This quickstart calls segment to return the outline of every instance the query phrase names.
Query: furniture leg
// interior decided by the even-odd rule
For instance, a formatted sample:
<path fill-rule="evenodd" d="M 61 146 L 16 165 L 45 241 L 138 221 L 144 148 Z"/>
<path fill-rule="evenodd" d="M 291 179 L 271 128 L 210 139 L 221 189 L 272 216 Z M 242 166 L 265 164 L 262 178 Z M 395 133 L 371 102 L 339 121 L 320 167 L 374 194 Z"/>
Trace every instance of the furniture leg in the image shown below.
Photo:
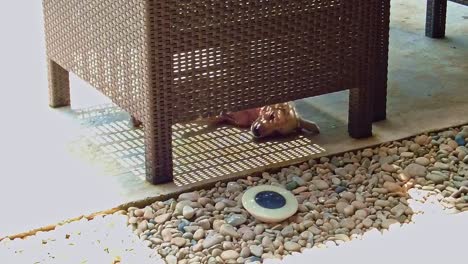
<path fill-rule="evenodd" d="M 427 0 L 426 23 L 426 36 L 432 38 L 444 38 L 445 36 L 446 15 L 447 7 L 447 0 Z"/>
<path fill-rule="evenodd" d="M 164 113 L 160 112 L 152 119 L 153 123 L 144 125 L 145 131 L 146 164 L 146 177 L 147 181 L 153 184 L 159 184 L 171 182 L 173 178 L 172 143 L 172 123 Z"/>
<path fill-rule="evenodd" d="M 66 106 L 70 106 L 70 90 L 69 75 L 68 71 L 63 68 L 51 59 L 48 59 L 48 69 L 49 91 L 49 103 L 50 107 L 54 107 L 54 108 Z"/>
<path fill-rule="evenodd" d="M 358 88 L 350 89 L 349 108 L 349 112 L 348 129 L 350 136 L 357 139 L 364 138 L 372 136 L 373 105 L 372 102 L 373 96 L 371 87 L 365 87 L 363 88 Z"/>
<path fill-rule="evenodd" d="M 130 125 L 135 128 L 142 126 L 142 122 L 132 115 L 130 121 Z"/>
<path fill-rule="evenodd" d="M 377 33 L 376 57 L 373 78 L 373 86 L 375 92 L 374 97 L 373 109 L 374 113 L 373 118 L 373 122 L 384 120 L 386 119 L 387 93 L 388 58 L 389 38 L 390 9 L 390 1 L 383 0 L 379 6 L 379 25 Z"/>

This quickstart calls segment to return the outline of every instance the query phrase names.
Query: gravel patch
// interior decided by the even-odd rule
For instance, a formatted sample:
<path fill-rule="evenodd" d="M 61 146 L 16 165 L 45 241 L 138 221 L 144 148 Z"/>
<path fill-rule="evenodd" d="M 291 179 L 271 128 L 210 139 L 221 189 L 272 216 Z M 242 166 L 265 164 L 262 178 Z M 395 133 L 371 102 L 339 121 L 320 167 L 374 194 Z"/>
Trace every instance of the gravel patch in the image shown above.
<path fill-rule="evenodd" d="M 385 143 L 380 146 L 338 156 L 322 158 L 282 169 L 274 174 L 265 172 L 259 177 L 250 177 L 227 183 L 218 183 L 215 188 L 182 194 L 176 199 L 156 202 L 143 208 L 129 208 L 127 216 L 115 215 L 101 217 L 91 221 L 84 220 L 63 226 L 52 232 L 42 233 L 24 240 L 4 240 L 0 242 L 0 259 L 14 258 L 16 263 L 209 263 L 258 263 L 268 259 L 279 259 L 312 249 L 334 247 L 363 236 L 370 231 L 382 231 L 410 223 L 420 210 L 409 203 L 415 200 L 424 203 L 437 203 L 446 211 L 452 213 L 468 210 L 468 126 L 416 137 L 408 140 Z M 281 223 L 271 224 L 262 223 L 253 218 L 241 205 L 242 194 L 248 189 L 261 184 L 275 185 L 292 191 L 299 203 L 299 210 L 294 216 Z"/>
<path fill-rule="evenodd" d="M 164 258 L 177 259 L 179 263 L 250 263 L 272 258 L 280 259 L 287 255 L 314 247 L 327 247 L 343 243 L 359 236 L 372 229 L 384 230 L 396 225 L 410 223 L 414 213 L 408 203 L 410 189 L 429 191 L 448 209 L 454 211 L 468 211 L 468 192 L 462 186 L 468 187 L 468 150 L 467 146 L 468 127 L 463 127 L 401 141 L 387 143 L 380 146 L 329 158 L 325 157 L 295 166 L 284 168 L 276 173 L 263 173 L 261 177 L 250 177 L 227 183 L 218 183 L 215 188 L 182 194 L 176 199 L 157 202 L 143 209 L 129 208 L 129 224 L 133 230 L 150 248 L 154 249 Z M 253 218 L 241 205 L 241 197 L 246 189 L 263 184 L 279 186 L 293 192 L 299 203 L 299 210 L 297 214 L 284 222 L 275 224 L 262 223 Z M 149 217 L 140 216 L 140 210 L 151 212 Z M 168 242 L 170 238 L 180 238 L 179 244 Z"/>

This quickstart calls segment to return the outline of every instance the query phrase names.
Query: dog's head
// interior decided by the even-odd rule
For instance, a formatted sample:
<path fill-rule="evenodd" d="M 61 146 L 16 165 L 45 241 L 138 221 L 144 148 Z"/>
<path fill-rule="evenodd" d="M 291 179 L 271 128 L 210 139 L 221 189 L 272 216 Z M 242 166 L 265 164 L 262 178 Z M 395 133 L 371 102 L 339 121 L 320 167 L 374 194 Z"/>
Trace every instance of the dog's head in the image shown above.
<path fill-rule="evenodd" d="M 299 128 L 299 121 L 295 111 L 294 107 L 287 103 L 282 103 L 273 105 L 262 107 L 260 111 L 259 116 L 255 122 L 251 126 L 251 131 L 253 135 L 257 138 L 262 138 L 270 136 L 277 134 L 284 135 L 290 134 Z"/>

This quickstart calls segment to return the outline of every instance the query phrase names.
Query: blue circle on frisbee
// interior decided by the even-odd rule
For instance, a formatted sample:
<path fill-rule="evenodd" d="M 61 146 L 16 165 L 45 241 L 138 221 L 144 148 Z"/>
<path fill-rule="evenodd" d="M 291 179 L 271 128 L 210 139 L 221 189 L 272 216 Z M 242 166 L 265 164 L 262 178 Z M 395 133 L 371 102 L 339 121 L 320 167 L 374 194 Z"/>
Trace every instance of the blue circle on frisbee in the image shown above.
<path fill-rule="evenodd" d="M 255 198 L 255 202 L 259 205 L 265 208 L 270 209 L 278 209 L 284 207 L 286 204 L 286 198 L 277 192 L 271 191 L 263 191 L 256 194 Z"/>

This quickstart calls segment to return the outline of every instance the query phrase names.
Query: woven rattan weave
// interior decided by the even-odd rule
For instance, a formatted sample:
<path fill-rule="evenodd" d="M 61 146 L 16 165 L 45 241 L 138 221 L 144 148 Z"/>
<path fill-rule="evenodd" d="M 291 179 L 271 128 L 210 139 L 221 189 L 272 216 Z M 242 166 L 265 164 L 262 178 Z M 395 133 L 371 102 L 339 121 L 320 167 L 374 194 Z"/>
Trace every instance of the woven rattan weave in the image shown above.
<path fill-rule="evenodd" d="M 50 85 L 50 105 L 56 107 L 70 104 L 68 72 L 72 72 L 101 91 L 143 124 L 145 135 L 147 179 L 154 184 L 172 181 L 172 125 L 202 117 L 212 116 L 224 111 L 234 111 L 350 89 L 349 128 L 350 135 L 357 138 L 370 136 L 372 132 L 372 120 L 385 119 L 389 10 L 389 0 L 226 0 L 44 0 L 45 23 Z"/>
<path fill-rule="evenodd" d="M 445 38 L 446 21 L 447 5 L 448 0 L 427 0 L 426 21 L 426 36 L 433 38 Z M 468 6 L 468 0 L 449 0 L 451 1 L 460 4 Z"/>

